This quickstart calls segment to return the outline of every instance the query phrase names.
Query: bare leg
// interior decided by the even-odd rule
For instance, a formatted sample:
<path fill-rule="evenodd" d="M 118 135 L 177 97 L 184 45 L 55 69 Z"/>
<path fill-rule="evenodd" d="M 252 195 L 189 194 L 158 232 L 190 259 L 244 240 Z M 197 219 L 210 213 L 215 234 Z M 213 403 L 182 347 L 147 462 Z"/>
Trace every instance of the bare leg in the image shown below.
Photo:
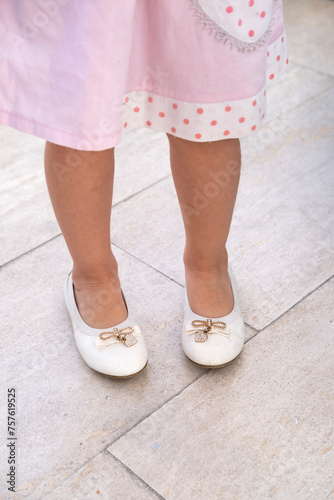
<path fill-rule="evenodd" d="M 75 287 L 75 296 L 79 311 L 83 319 L 89 326 L 97 328 L 106 328 L 117 324 L 126 319 L 127 312 L 121 293 L 117 262 L 111 250 L 110 233 L 110 221 L 113 189 L 114 167 L 114 148 L 96 152 L 80 151 L 46 142 L 45 151 L 45 172 L 48 189 L 56 217 L 73 260 L 73 272 L 72 276 Z"/>
<path fill-rule="evenodd" d="M 194 312 L 200 315 L 210 317 L 218 317 L 231 313 L 233 306 L 233 295 L 227 271 L 228 261 L 226 246 L 238 188 L 241 162 L 240 143 L 238 139 L 226 139 L 219 141 L 200 143 L 184 140 L 167 134 L 170 144 L 170 156 L 172 173 L 185 227 L 186 241 L 183 257 L 185 268 L 185 278 L 190 306 Z"/>

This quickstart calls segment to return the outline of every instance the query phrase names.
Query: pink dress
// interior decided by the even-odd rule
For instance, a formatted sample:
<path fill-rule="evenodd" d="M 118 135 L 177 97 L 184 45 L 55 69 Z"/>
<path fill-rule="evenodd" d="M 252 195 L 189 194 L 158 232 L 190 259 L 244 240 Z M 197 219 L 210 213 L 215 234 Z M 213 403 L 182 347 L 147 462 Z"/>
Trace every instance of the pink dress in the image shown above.
<path fill-rule="evenodd" d="M 9 0 L 1 0 L 0 5 L 0 123 L 37 136 L 54 143 L 82 150 L 104 150 L 120 143 L 123 132 L 135 127 L 145 127 L 164 132 L 192 141 L 213 141 L 228 138 L 241 138 L 257 132 L 266 117 L 266 85 L 277 79 L 288 66 L 287 48 L 281 0 Z"/>

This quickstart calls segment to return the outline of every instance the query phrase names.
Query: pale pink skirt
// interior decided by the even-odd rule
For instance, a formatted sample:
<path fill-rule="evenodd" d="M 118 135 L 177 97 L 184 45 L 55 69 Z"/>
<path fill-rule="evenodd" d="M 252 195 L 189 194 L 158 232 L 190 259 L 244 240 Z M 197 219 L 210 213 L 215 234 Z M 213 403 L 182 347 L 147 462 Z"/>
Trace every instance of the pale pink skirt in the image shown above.
<path fill-rule="evenodd" d="M 9 0 L 2 0 L 0 4 L 0 123 L 37 136 L 54 143 L 82 150 L 101 150 L 115 146 L 120 143 L 123 132 L 135 127 L 145 127 L 169 133 L 184 139 L 201 142 L 232 138 L 241 138 L 257 132 L 266 118 L 266 85 L 277 79 L 288 66 L 287 48 L 281 0 Z"/>

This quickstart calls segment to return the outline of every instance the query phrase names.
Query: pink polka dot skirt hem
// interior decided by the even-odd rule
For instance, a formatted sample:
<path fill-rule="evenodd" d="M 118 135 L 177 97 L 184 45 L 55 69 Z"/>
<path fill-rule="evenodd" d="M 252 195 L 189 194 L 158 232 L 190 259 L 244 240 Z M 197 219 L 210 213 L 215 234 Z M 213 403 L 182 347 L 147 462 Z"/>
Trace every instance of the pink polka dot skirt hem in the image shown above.
<path fill-rule="evenodd" d="M 226 0 L 160 0 L 159 9 L 152 0 L 132 0 L 114 5 L 97 0 L 94 4 L 87 0 L 81 0 L 80 9 L 76 8 L 76 1 L 61 0 L 56 11 L 36 10 L 29 0 L 20 0 L 20 10 L 16 1 L 0 3 L 0 16 L 4 21 L 0 27 L 0 123 L 64 146 L 82 150 L 101 150 L 116 146 L 128 130 L 139 127 L 165 132 L 190 141 L 204 142 L 232 138 L 240 138 L 256 133 L 266 120 L 266 86 L 277 80 L 289 65 L 281 0 L 242 0 L 238 3 Z"/>
<path fill-rule="evenodd" d="M 127 93 L 124 101 L 123 128 L 127 130 L 138 127 L 145 127 L 168 133 L 187 140 L 203 142 L 220 140 L 226 138 L 242 138 L 258 131 L 266 117 L 266 85 L 260 91 L 250 97 L 238 100 L 232 100 L 221 102 L 189 102 L 159 95 L 145 91 L 135 91 Z M 286 45 L 284 41 L 286 36 L 284 32 L 276 41 L 269 46 L 267 52 L 268 62 L 266 78 L 266 84 L 270 83 L 275 80 L 285 71 L 289 64 Z"/>

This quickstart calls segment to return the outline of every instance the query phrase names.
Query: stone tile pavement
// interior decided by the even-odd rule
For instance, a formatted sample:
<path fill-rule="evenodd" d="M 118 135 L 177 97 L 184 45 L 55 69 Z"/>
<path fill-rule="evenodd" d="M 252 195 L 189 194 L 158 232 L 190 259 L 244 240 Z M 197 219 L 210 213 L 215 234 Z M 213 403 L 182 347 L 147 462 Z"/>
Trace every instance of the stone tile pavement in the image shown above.
<path fill-rule="evenodd" d="M 150 499 L 325 500 L 334 497 L 334 304 L 334 61 L 333 0 L 285 0 L 284 5 L 291 69 L 268 89 L 268 121 L 256 137 L 242 140 L 243 168 L 229 248 L 247 328 L 247 342 L 241 356 L 233 364 L 216 371 L 204 370 L 190 363 L 181 352 L 180 337 L 183 309 L 183 228 L 169 167 L 167 138 L 162 134 L 140 129 L 127 132 L 116 152 L 117 165 L 112 224 L 113 249 L 119 263 L 122 286 L 148 341 L 150 356 L 148 368 L 136 378 L 117 382 L 89 370 L 76 350 L 61 290 L 71 261 L 48 199 L 42 164 L 44 141 L 0 126 L 0 249 L 1 387 L 1 426 L 5 429 L 6 387 L 18 387 L 18 470 L 16 499 Z M 5 438 L 1 440 L 1 499 L 11 498 L 6 489 L 7 455 Z"/>

